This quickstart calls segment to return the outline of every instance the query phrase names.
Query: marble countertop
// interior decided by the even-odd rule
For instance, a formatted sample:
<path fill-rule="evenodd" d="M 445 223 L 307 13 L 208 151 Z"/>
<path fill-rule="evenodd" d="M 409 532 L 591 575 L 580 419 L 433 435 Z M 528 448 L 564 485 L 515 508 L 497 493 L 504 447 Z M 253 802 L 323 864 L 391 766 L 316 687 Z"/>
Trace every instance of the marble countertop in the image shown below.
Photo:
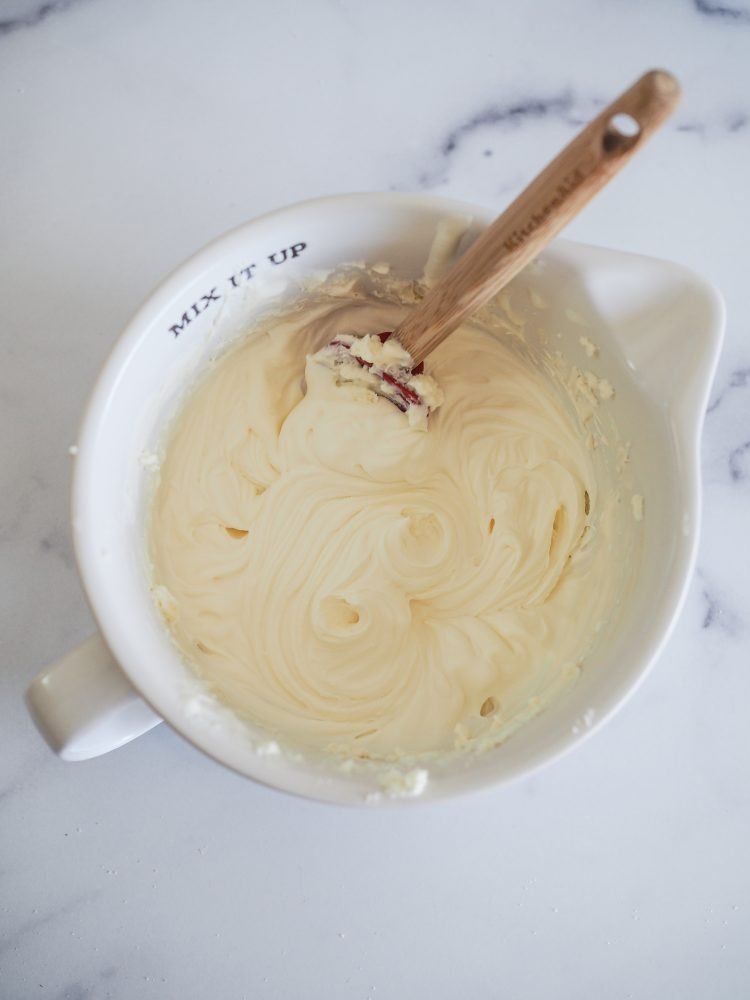
<path fill-rule="evenodd" d="M 5 0 L 0 6 L 0 343 L 2 630 L 0 688 L 0 996 L 3 1000 L 131 998 L 452 998 L 458 995 L 573 998 L 740 997 L 750 989 L 750 708 L 750 562 L 745 554 L 750 504 L 750 284 L 746 273 L 750 162 L 750 5 L 747 0 L 455 2 L 304 2 L 53 0 Z M 33 674 L 93 631 L 75 568 L 68 522 L 69 446 L 94 377 L 122 326 L 151 288 L 187 254 L 240 221 L 287 202 L 343 190 L 425 189 L 501 208 L 603 102 L 653 64 L 671 68 L 684 84 L 684 104 L 666 130 L 569 229 L 573 238 L 678 260 L 713 280 L 726 297 L 730 324 L 706 423 L 703 453 L 706 512 L 697 570 L 680 623 L 650 678 L 612 722 L 575 752 L 525 781 L 457 802 L 397 811 L 346 810 L 291 799 L 223 771 L 164 726 L 111 755 L 81 764 L 62 764 L 42 743 L 23 708 L 22 695 Z"/>

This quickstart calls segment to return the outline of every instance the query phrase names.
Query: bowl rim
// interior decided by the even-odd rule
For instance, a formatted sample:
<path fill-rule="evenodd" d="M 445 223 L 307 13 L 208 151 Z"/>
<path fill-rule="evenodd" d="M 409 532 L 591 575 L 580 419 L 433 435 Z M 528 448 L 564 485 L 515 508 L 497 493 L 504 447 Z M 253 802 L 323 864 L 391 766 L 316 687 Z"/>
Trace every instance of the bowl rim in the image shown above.
<path fill-rule="evenodd" d="M 364 803 L 363 786 L 342 773 L 312 779 L 310 769 L 291 760 L 269 767 L 265 760 L 236 752 L 223 736 L 208 732 L 155 694 L 142 677 L 143 656 L 131 626 L 125 624 L 118 603 L 112 600 L 112 585 L 95 554 L 93 540 L 82 527 L 97 479 L 95 457 L 99 427 L 129 357 L 138 347 L 146 331 L 168 303 L 205 270 L 261 228 L 307 211 L 342 210 L 349 204 L 427 209 L 443 215 L 470 216 L 483 225 L 495 218 L 491 209 L 463 201 L 415 192 L 374 192 L 333 195 L 305 200 L 264 213 L 221 234 L 180 263 L 152 290 L 115 342 L 96 379 L 81 421 L 72 490 L 72 511 L 76 557 L 86 596 L 98 625 L 117 662 L 143 699 L 183 737 L 219 762 L 260 783 L 318 801 L 357 804 Z M 666 645 L 684 603 L 696 561 L 701 510 L 700 443 L 705 409 L 722 342 L 725 317 L 723 299 L 712 285 L 686 267 L 659 259 L 560 239 L 552 245 L 573 254 L 611 254 L 677 267 L 709 304 L 704 390 L 699 401 L 700 412 L 684 443 L 687 458 L 681 489 L 696 530 L 680 537 L 681 551 L 665 597 L 663 626 L 624 686 L 597 715 L 595 723 L 545 751 L 530 755 L 529 761 L 492 776 L 488 768 L 468 768 L 459 776 L 436 776 L 420 799 L 398 799 L 394 802 L 433 801 L 515 781 L 558 759 L 592 735 L 633 696 Z"/>

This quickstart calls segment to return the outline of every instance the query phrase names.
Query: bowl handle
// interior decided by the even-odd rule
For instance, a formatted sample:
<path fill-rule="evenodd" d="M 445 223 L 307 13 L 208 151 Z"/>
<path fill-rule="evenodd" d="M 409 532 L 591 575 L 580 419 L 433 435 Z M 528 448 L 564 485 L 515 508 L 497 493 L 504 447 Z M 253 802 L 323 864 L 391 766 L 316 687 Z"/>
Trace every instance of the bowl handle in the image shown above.
<path fill-rule="evenodd" d="M 679 443 L 685 453 L 696 457 L 700 432 L 721 348 L 725 323 L 725 308 L 722 297 L 712 285 L 682 265 L 667 261 L 597 248 L 578 247 L 571 259 L 579 268 L 584 264 L 586 297 L 594 306 L 593 329 L 600 320 L 610 329 L 636 379 L 655 402 L 667 411 Z M 561 249 L 564 261 L 566 250 L 564 245 Z"/>
<path fill-rule="evenodd" d="M 33 720 L 50 747 L 65 761 L 80 761 L 101 755 L 117 748 L 148 731 L 162 721 L 140 697 L 118 666 L 101 636 L 95 634 L 35 678 L 26 692 L 26 703 Z"/>
<path fill-rule="evenodd" d="M 676 292 L 672 301 L 665 301 L 664 308 L 668 315 L 659 338 L 651 337 L 647 325 L 631 327 L 628 333 L 628 354 L 641 382 L 648 387 L 651 396 L 668 407 L 675 432 L 682 445 L 697 456 L 700 434 L 720 352 L 725 322 L 725 308 L 722 298 L 712 286 L 686 271 L 675 267 L 677 274 L 685 277 L 682 289 L 675 280 Z"/>

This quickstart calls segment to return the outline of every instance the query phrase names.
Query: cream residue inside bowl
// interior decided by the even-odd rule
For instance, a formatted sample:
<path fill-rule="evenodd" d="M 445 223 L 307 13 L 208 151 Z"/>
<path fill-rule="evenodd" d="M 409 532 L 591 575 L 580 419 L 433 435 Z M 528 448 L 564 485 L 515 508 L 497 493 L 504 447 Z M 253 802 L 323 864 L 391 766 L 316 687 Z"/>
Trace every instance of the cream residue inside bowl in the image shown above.
<path fill-rule="evenodd" d="M 487 311 L 452 335 L 429 359 L 428 369 L 445 398 L 422 429 L 364 384 L 354 385 L 307 357 L 341 333 L 365 334 L 394 329 L 414 294 L 415 284 L 355 269 L 322 282 L 256 326 L 214 364 L 188 395 L 170 433 L 151 510 L 150 537 L 154 590 L 183 656 L 222 703 L 282 741 L 343 756 L 390 761 L 496 745 L 539 710 L 577 674 L 617 604 L 637 527 L 629 510 L 630 536 L 623 528 L 618 469 L 600 454 L 622 454 L 622 444 L 597 416 L 614 392 L 609 382 L 573 368 L 553 352 L 534 359 L 520 336 L 507 337 L 508 320 Z"/>

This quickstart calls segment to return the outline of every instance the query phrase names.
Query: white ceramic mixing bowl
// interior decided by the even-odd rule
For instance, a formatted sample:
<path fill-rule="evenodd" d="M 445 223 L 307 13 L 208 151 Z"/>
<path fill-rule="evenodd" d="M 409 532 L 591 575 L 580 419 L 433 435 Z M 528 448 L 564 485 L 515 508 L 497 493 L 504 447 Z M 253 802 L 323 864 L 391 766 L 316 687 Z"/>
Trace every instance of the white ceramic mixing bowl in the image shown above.
<path fill-rule="evenodd" d="M 73 527 L 80 573 L 102 636 L 89 640 L 32 682 L 26 702 L 49 744 L 67 760 L 83 759 L 118 747 L 163 719 L 208 755 L 248 776 L 287 791 L 334 802 L 362 802 L 379 787 L 373 776 L 342 773 L 316 760 L 268 752 L 268 743 L 203 698 L 153 606 L 145 570 L 145 511 L 150 469 L 165 421 L 185 387 L 210 357 L 243 329 L 279 283 L 353 261 L 389 261 L 397 273 L 419 277 L 439 222 L 447 217 L 472 219 L 464 244 L 493 218 L 485 209 L 428 196 L 395 193 L 339 196 L 292 205 L 237 228 L 194 255 L 158 288 L 121 335 L 96 384 L 80 431 L 73 494 Z M 644 546 L 637 577 L 610 641 L 575 682 L 550 706 L 495 750 L 432 767 L 423 798 L 443 797 L 509 780 L 553 759 L 600 725 L 632 692 L 662 649 L 682 604 L 695 559 L 700 517 L 699 447 L 704 411 L 723 336 L 723 306 L 717 291 L 683 267 L 655 259 L 559 241 L 516 281 L 530 283 L 549 305 L 545 322 L 561 334 L 562 347 L 581 337 L 581 320 L 602 348 L 597 370 L 618 387 L 611 411 L 625 439 L 632 442 L 632 459 L 648 508 L 643 524 Z"/>

